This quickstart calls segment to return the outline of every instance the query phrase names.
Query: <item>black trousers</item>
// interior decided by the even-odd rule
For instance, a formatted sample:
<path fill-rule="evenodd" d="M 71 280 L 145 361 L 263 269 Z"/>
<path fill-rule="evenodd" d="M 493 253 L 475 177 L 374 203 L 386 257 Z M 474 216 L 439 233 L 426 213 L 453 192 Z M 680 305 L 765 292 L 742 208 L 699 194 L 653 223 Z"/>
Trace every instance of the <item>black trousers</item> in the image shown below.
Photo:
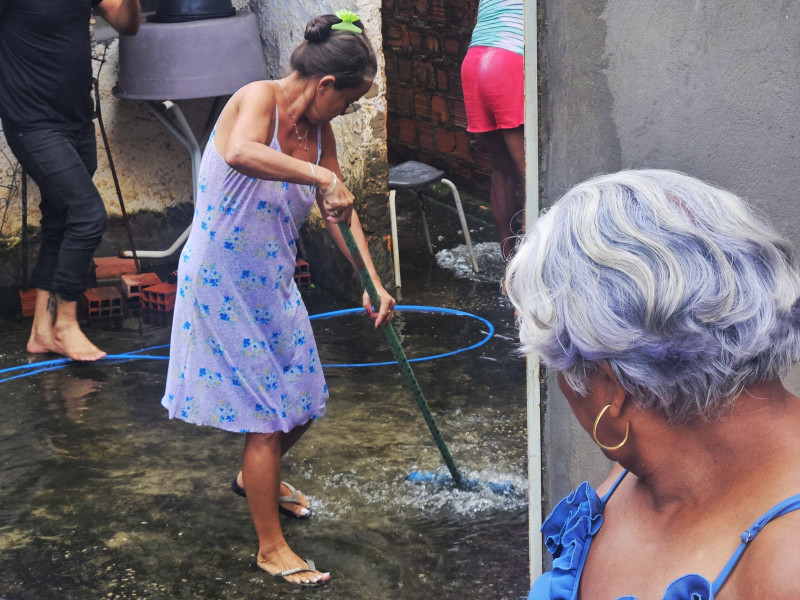
<path fill-rule="evenodd" d="M 38 129 L 21 132 L 5 130 L 7 142 L 20 164 L 36 183 L 41 191 L 42 242 L 31 282 L 36 288 L 54 292 L 67 301 L 76 301 L 88 285 L 93 255 L 106 229 L 107 215 L 103 201 L 91 178 L 98 166 L 94 123 L 90 121 L 79 131 L 66 131 L 54 129 Z"/>

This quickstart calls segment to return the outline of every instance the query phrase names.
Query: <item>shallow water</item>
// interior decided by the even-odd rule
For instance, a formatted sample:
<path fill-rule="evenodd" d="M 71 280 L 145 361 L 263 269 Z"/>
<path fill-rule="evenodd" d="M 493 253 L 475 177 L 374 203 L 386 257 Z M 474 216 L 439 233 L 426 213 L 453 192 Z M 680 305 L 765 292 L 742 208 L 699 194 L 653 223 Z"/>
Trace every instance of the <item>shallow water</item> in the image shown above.
<path fill-rule="evenodd" d="M 403 239 L 403 285 L 400 303 L 456 308 L 485 317 L 496 327 L 496 335 L 481 348 L 412 366 L 454 458 L 469 479 L 510 483 L 510 492 L 501 496 L 484 487 L 470 492 L 405 481 L 411 471 L 447 473 L 408 387 L 395 366 L 325 369 L 330 392 L 327 415 L 316 423 L 284 459 L 282 476 L 309 496 L 315 512 L 309 521 L 282 521 L 288 541 L 297 552 L 333 574 L 332 583 L 318 590 L 294 588 L 250 568 L 258 545 L 246 503 L 228 488 L 240 464 L 243 436 L 169 420 L 160 404 L 167 362 L 152 359 L 77 365 L 0 383 L 5 418 L 0 423 L 0 598 L 21 600 L 278 598 L 290 594 L 322 598 L 417 599 L 524 599 L 528 587 L 524 361 L 511 355 L 514 347 L 513 311 L 489 271 L 477 277 L 429 258 L 409 232 Z M 447 352 L 476 343 L 486 336 L 485 324 L 465 317 L 408 312 L 398 314 L 396 327 L 409 358 Z M 384 337 L 365 318 L 349 316 L 313 322 L 322 363 L 391 360 Z M 123 319 L 88 324 L 91 339 L 112 354 L 169 343 L 168 321 L 153 315 L 131 313 Z M 30 323 L 6 323 L 0 346 L 0 369 L 31 361 L 23 350 Z M 311 314 L 347 307 L 318 288 L 304 294 Z M 457 246 L 457 226 L 447 217 L 440 233 L 431 225 L 437 248 Z M 476 243 L 491 241 L 490 233 L 475 229 Z M 407 216 L 400 231 L 416 229 Z M 498 250 L 489 244 L 480 248 L 481 254 Z"/>

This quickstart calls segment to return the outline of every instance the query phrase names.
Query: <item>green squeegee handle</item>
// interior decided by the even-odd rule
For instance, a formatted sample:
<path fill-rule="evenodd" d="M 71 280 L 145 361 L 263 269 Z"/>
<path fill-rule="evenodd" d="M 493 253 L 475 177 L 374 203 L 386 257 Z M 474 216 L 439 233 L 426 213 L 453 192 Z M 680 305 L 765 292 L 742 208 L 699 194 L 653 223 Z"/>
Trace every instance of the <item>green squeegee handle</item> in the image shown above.
<path fill-rule="evenodd" d="M 462 487 L 462 476 L 453 459 L 449 449 L 437 425 L 417 380 L 412 370 L 393 325 L 389 322 L 382 327 L 394 355 L 399 364 L 401 371 L 417 402 L 418 406 L 449 471 L 457 487 Z M 357 245 L 349 228 L 345 222 L 339 222 L 339 228 L 361 278 L 363 284 L 374 307 L 380 307 L 380 299 L 373 282 L 365 266 Z"/>

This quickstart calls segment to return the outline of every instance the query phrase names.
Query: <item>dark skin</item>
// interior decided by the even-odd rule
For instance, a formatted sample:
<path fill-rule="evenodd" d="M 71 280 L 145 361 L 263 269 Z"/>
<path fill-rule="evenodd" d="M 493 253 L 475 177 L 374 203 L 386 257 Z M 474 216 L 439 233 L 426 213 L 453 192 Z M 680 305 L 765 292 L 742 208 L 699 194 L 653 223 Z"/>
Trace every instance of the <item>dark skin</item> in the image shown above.
<path fill-rule="evenodd" d="M 524 125 L 510 129 L 501 129 L 480 134 L 480 138 L 491 158 L 493 167 L 490 194 L 490 206 L 504 259 L 508 261 L 515 245 L 517 232 L 512 231 L 512 223 L 519 210 L 516 201 L 516 189 L 519 184 L 524 184 L 525 174 Z"/>
<path fill-rule="evenodd" d="M 602 497 L 625 467 L 630 471 L 606 505 L 603 524 L 592 542 L 581 580 L 579 595 L 580 600 L 609 600 L 632 594 L 640 600 L 660 600 L 671 581 L 692 572 L 713 581 L 740 543 L 740 535 L 766 511 L 781 501 L 800 492 L 800 468 L 796 459 L 800 448 L 800 403 L 777 379 L 747 388 L 720 420 L 710 422 L 697 418 L 686 424 L 670 426 L 660 415 L 638 409 L 607 364 L 602 362 L 592 375 L 591 391 L 584 397 L 573 392 L 559 374 L 559 384 L 579 422 L 591 434 L 595 418 L 606 404 L 612 405 L 600 421 L 596 437 L 609 447 L 622 441 L 629 425 L 629 439 L 621 449 L 603 453 L 618 463 L 597 491 Z M 800 530 L 800 512 L 792 512 L 767 525 L 751 543 L 717 596 L 721 600 L 749 600 L 756 597 L 786 600 L 800 598 L 800 554 L 778 550 L 795 547 Z"/>

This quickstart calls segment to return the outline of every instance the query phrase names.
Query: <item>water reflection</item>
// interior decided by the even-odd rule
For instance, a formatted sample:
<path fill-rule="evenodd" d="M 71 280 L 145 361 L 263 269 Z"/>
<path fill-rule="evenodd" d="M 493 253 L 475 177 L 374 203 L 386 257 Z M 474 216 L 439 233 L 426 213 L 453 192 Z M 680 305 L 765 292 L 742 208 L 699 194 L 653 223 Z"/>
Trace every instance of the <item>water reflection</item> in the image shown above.
<path fill-rule="evenodd" d="M 468 478 L 514 482 L 513 493 L 470 492 L 405 481 L 412 470 L 446 473 L 439 452 L 397 367 L 330 369 L 326 373 L 331 393 L 328 412 L 285 458 L 283 477 L 308 495 L 315 509 L 312 520 L 283 522 L 290 545 L 335 576 L 331 584 L 318 590 L 298 590 L 250 569 L 257 545 L 246 503 L 227 487 L 240 465 L 243 436 L 169 420 L 159 403 L 164 386 L 166 363 L 149 361 L 70 365 L 63 370 L 1 383 L 5 417 L 0 424 L 0 596 L 8 600 L 115 599 L 147 598 L 153 600 L 276 598 L 299 593 L 330 599 L 520 599 L 528 589 L 526 500 L 524 362 L 514 355 L 513 313 L 496 283 L 469 279 L 426 262 L 404 270 L 404 303 L 454 308 L 481 315 L 494 324 L 497 335 L 475 351 L 414 365 L 414 371 L 456 461 Z M 449 316 L 406 313 L 397 322 L 409 357 L 445 351 L 473 344 L 484 336 L 481 322 Z M 322 362 L 363 362 L 391 356 L 381 332 L 374 332 L 367 320 L 350 317 L 314 322 Z M 92 338 L 113 354 L 169 342 L 169 328 L 157 319 L 133 314 L 111 325 L 92 324 Z M 0 344 L 3 366 L 25 363 L 25 324 L 12 324 Z M 311 314 L 345 307 L 322 290 L 312 290 L 306 300 Z"/>
<path fill-rule="evenodd" d="M 83 414 L 87 407 L 87 401 L 90 395 L 101 390 L 104 384 L 102 381 L 98 381 L 89 376 L 79 376 L 69 373 L 60 372 L 58 373 L 46 373 L 41 375 L 41 386 L 47 400 L 49 409 L 53 411 L 62 406 L 66 417 L 75 423 L 81 423 L 83 419 Z"/>

